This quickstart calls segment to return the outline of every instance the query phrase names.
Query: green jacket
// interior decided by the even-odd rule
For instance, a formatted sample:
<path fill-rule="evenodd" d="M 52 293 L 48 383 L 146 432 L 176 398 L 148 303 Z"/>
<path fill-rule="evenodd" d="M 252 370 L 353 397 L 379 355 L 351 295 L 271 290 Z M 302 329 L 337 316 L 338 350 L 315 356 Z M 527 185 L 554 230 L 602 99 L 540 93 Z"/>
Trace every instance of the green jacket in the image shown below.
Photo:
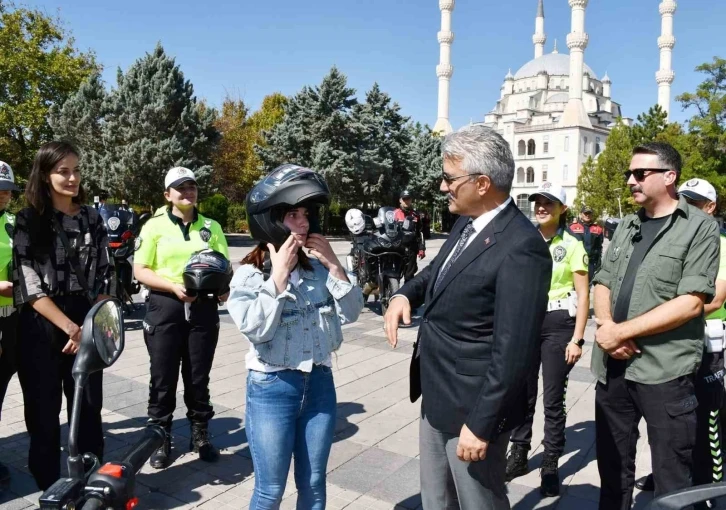
<path fill-rule="evenodd" d="M 711 300 L 715 292 L 715 282 L 719 266 L 720 245 L 718 224 L 703 212 L 690 205 L 681 197 L 677 208 L 670 220 L 660 231 L 637 271 L 632 291 L 627 320 L 637 317 L 678 296 L 693 293 L 707 294 L 707 302 Z M 698 369 L 704 348 L 704 317 L 699 316 L 672 330 L 634 339 L 642 353 L 628 359 L 625 376 L 627 380 L 645 384 L 660 384 L 694 372 Z M 639 233 L 643 209 L 636 214 L 629 215 L 621 221 L 603 258 L 601 267 L 594 277 L 593 284 L 604 285 L 610 289 L 610 308 L 614 309 L 634 246 L 632 238 Z M 594 376 L 602 383 L 606 383 L 607 354 L 596 344 L 592 354 L 591 369 Z"/>

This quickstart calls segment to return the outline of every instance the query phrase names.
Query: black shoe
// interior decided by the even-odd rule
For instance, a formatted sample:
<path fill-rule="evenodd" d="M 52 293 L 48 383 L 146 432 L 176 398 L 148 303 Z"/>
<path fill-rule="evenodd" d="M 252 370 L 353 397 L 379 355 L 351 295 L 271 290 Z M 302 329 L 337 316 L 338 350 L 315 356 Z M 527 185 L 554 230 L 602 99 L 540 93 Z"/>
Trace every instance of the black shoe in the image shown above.
<path fill-rule="evenodd" d="M 527 456 L 528 452 L 528 448 L 522 445 L 517 444 L 513 444 L 510 451 L 509 457 L 507 458 L 506 475 L 506 481 L 510 481 L 515 478 L 528 474 L 528 460 Z"/>
<path fill-rule="evenodd" d="M 546 497 L 553 497 L 559 495 L 560 490 L 559 483 L 558 463 L 559 459 L 559 455 L 555 454 L 545 453 L 540 471 L 541 479 L 540 493 Z"/>
<path fill-rule="evenodd" d="M 199 458 L 203 461 L 208 462 L 216 462 L 219 458 L 219 453 L 209 440 L 208 433 L 208 424 L 193 423 L 191 426 L 192 436 L 190 440 L 190 450 L 199 454 Z"/>
<path fill-rule="evenodd" d="M 648 475 L 639 479 L 635 483 L 635 487 L 641 491 L 648 492 L 654 492 L 654 481 L 652 473 Z"/>
<path fill-rule="evenodd" d="M 166 431 L 164 443 L 150 456 L 150 466 L 156 469 L 163 469 L 167 467 L 171 464 L 171 441 L 170 432 Z"/>

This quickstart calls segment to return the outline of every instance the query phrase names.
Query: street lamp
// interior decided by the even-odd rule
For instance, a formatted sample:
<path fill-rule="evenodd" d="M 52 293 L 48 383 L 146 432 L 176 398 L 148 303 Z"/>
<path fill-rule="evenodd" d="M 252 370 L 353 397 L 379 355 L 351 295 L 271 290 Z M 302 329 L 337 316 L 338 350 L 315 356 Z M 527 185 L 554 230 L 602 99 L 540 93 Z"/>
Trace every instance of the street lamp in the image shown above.
<path fill-rule="evenodd" d="M 618 202 L 619 212 L 619 216 L 621 220 L 623 216 L 622 215 L 621 200 L 620 193 L 622 190 L 622 188 L 617 188 L 613 190 L 613 191 L 617 193 L 616 197 Z"/>

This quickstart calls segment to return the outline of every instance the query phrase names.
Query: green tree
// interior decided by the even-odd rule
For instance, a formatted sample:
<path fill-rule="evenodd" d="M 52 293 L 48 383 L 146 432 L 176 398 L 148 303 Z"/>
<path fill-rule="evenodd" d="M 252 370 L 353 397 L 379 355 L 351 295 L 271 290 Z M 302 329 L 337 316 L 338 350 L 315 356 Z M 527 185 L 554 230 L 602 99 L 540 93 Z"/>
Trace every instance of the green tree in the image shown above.
<path fill-rule="evenodd" d="M 106 148 L 102 164 L 106 167 L 100 184 L 106 188 L 115 190 L 133 203 L 158 204 L 163 200 L 162 193 L 164 175 L 171 167 L 182 166 L 193 169 L 203 189 L 209 182 L 214 151 L 219 140 L 219 133 L 214 124 L 216 112 L 197 100 L 191 83 L 187 80 L 173 58 L 168 57 L 160 44 L 153 52 L 136 61 L 126 73 L 118 72 L 118 86 L 109 96 L 107 114 L 103 122 L 103 142 Z"/>
<path fill-rule="evenodd" d="M 214 172 L 212 178 L 212 186 L 232 202 L 243 201 L 247 188 L 242 184 L 244 168 L 251 155 L 254 142 L 254 134 L 248 125 L 248 109 L 243 101 L 227 97 L 223 102 L 221 114 L 214 123 L 222 136 L 214 157 Z"/>
<path fill-rule="evenodd" d="M 634 146 L 644 143 L 655 141 L 659 134 L 663 132 L 668 125 L 667 119 L 668 115 L 660 105 L 655 105 L 649 109 L 647 113 L 643 113 L 638 115 L 636 123 L 631 130 L 631 139 Z"/>
<path fill-rule="evenodd" d="M 49 123 L 53 130 L 56 139 L 62 139 L 70 141 L 83 150 L 84 185 L 88 185 L 94 192 L 100 189 L 105 167 L 102 162 L 105 152 L 103 141 L 103 120 L 108 110 L 108 94 L 105 89 L 99 73 L 95 73 L 83 82 L 77 92 L 73 95 L 62 105 L 53 105 L 50 112 Z"/>
<path fill-rule="evenodd" d="M 632 144 L 630 128 L 619 119 L 608 137 L 605 149 L 595 161 L 590 157 L 583 167 L 578 178 L 577 195 L 574 206 L 577 211 L 584 203 L 592 208 L 597 217 L 619 216 L 618 196 L 624 215 L 635 210 L 635 205 L 631 198 L 623 173 L 629 166 L 632 155 Z"/>
<path fill-rule="evenodd" d="M 358 103 L 354 96 L 355 90 L 347 87 L 347 78 L 335 66 L 317 87 L 306 86 L 287 103 L 282 121 L 264 135 L 265 145 L 255 147 L 261 159 L 264 171 L 268 172 L 283 163 L 294 163 L 313 168 L 324 176 L 335 198 L 345 203 L 355 203 L 360 196 L 356 193 L 360 177 L 355 170 L 352 124 L 350 118 L 350 110 Z"/>
<path fill-rule="evenodd" d="M 99 69 L 92 52 L 79 52 L 75 47 L 75 41 L 59 20 L 48 16 L 40 10 L 9 7 L 0 0 L 0 99 L 0 147 L 7 162 L 11 164 L 21 179 L 27 176 L 36 150 L 44 142 L 52 138 L 52 132 L 48 122 L 49 111 L 52 106 L 61 104 L 78 89 L 79 85 L 91 74 Z"/>
<path fill-rule="evenodd" d="M 417 122 L 412 128 L 412 136 L 411 151 L 413 159 L 410 175 L 409 188 L 417 198 L 417 207 L 421 208 L 423 203 L 430 208 L 440 209 L 446 206 L 448 201 L 445 194 L 439 191 L 443 166 L 441 152 L 442 138 L 427 125 L 423 126 Z"/>
<path fill-rule="evenodd" d="M 366 95 L 366 101 L 353 107 L 351 117 L 353 128 L 355 173 L 360 177 L 355 183 L 355 190 L 358 195 L 357 201 L 367 206 L 397 204 L 398 193 L 408 184 L 413 158 L 410 149 L 412 138 L 412 132 L 409 125 L 409 118 L 400 114 L 400 106 L 392 101 L 391 97 L 380 89 L 377 82 Z"/>

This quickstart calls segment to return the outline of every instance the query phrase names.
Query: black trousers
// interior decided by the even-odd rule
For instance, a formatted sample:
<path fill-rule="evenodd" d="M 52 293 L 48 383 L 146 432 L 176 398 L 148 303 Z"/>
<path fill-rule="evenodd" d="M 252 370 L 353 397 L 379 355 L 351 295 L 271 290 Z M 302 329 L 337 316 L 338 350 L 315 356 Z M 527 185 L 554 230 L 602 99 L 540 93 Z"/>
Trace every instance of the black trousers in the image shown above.
<path fill-rule="evenodd" d="M 170 428 L 176 406 L 176 395 L 180 363 L 184 390 L 184 399 L 187 409 L 187 417 L 191 422 L 205 424 L 213 417 L 214 411 L 210 401 L 209 388 L 210 374 L 219 334 L 219 318 L 216 301 L 206 300 L 192 302 L 190 322 L 185 319 L 184 304 L 171 294 L 151 291 L 144 323 L 144 338 L 150 358 L 150 389 L 148 410 L 149 422 Z"/>
<path fill-rule="evenodd" d="M 705 353 L 699 371 L 696 376 L 695 386 L 698 405 L 696 412 L 697 418 L 697 429 L 694 453 L 694 485 L 699 485 L 724 481 L 723 428 L 723 409 L 726 402 L 724 395 L 724 352 L 717 353 Z"/>
<path fill-rule="evenodd" d="M 19 318 L 18 349 L 18 372 L 23 394 L 26 427 L 30 436 L 29 468 L 39 488 L 44 491 L 60 478 L 61 440 L 59 417 L 62 404 L 62 394 L 66 396 L 68 421 L 71 417 L 75 384 L 71 372 L 76 356 L 61 353 L 68 339 L 67 335 L 27 305 L 23 305 Z M 103 376 L 100 370 L 90 376 L 84 391 L 79 426 L 79 452 L 93 452 L 100 460 L 103 456 L 104 444 L 101 415 L 103 400 Z M 85 296 L 73 295 L 53 299 L 57 306 L 76 324 L 81 325 L 91 306 Z"/>
<path fill-rule="evenodd" d="M 565 445 L 565 425 L 566 421 L 565 402 L 568 376 L 573 366 L 566 363 L 565 352 L 567 345 L 573 337 L 575 321 L 565 309 L 546 313 L 542 328 L 541 337 L 540 360 L 542 366 L 544 410 L 545 420 L 543 442 L 546 454 L 562 455 Z M 528 412 L 524 423 L 512 431 L 510 441 L 529 450 L 531 446 L 532 432 L 538 389 L 539 362 L 530 374 L 527 385 Z"/>
<path fill-rule="evenodd" d="M 0 413 L 4 401 L 9 383 L 13 376 L 17 371 L 17 342 L 16 338 L 18 323 L 18 314 L 14 313 L 8 317 L 0 318 L 0 331 L 2 334 L 2 353 L 0 356 Z"/>
<path fill-rule="evenodd" d="M 413 279 L 416 274 L 418 269 L 417 262 L 417 257 L 418 253 L 417 249 L 409 248 L 406 251 L 404 258 L 403 277 L 405 283 Z"/>
<path fill-rule="evenodd" d="M 698 405 L 695 392 L 694 375 L 684 376 L 665 383 L 649 385 L 625 380 L 625 364 L 611 359 L 608 364 L 607 384 L 598 383 L 596 389 L 596 447 L 598 468 L 601 480 L 599 509 L 604 510 L 630 509 L 634 484 L 636 447 L 638 436 L 638 425 L 642 417 L 646 419 L 652 462 L 656 497 L 671 491 L 690 487 L 692 483 L 693 450 L 696 439 L 696 409 Z"/>

